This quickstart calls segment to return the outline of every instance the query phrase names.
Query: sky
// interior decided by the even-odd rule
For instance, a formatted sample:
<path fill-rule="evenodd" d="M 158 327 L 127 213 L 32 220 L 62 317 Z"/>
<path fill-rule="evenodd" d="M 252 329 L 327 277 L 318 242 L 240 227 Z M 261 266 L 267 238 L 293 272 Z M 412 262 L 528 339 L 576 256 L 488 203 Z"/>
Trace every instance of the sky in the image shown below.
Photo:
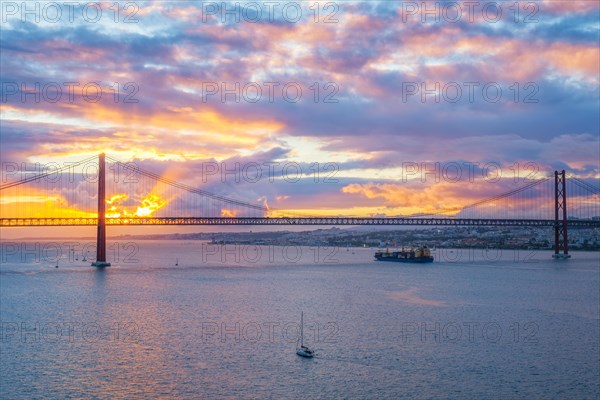
<path fill-rule="evenodd" d="M 1 2 L 0 41 L 0 150 L 3 184 L 20 177 L 13 169 L 30 168 L 34 163 L 61 165 L 103 153 L 198 189 L 278 210 L 305 215 L 406 215 L 456 208 L 514 188 L 559 169 L 597 185 L 600 174 L 600 50 L 600 6 L 598 1 L 473 2 L 347 1 L 207 2 L 179 1 L 114 1 L 71 5 L 67 2 Z M 46 207 L 88 213 L 78 197 L 59 190 L 51 195 L 36 187 L 36 193 L 3 194 L 4 215 L 16 204 L 43 202 Z M 135 214 L 150 201 L 164 212 L 176 196 L 151 186 L 115 203 L 117 213 Z M 223 206 L 219 214 L 226 216 L 242 212 Z"/>

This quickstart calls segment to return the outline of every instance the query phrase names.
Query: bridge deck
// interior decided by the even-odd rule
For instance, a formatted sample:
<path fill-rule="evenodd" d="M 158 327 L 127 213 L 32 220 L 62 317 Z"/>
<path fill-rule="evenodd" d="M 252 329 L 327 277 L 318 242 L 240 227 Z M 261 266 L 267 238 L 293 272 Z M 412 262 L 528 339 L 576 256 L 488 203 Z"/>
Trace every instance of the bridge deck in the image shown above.
<path fill-rule="evenodd" d="M 218 217 L 211 218 L 195 217 L 158 217 L 156 218 L 106 218 L 106 225 L 117 226 L 170 225 L 321 225 L 325 226 L 340 225 L 373 225 L 382 226 L 419 225 L 442 226 L 546 226 L 551 227 L 555 225 L 555 220 L 515 219 L 471 219 L 449 218 L 358 218 L 334 217 L 313 217 L 267 218 L 263 217 L 253 218 L 240 218 Z M 39 226 L 94 226 L 98 223 L 97 218 L 0 218 L 0 227 Z M 600 227 L 600 221 L 592 220 L 569 220 L 567 224 L 571 227 Z"/>

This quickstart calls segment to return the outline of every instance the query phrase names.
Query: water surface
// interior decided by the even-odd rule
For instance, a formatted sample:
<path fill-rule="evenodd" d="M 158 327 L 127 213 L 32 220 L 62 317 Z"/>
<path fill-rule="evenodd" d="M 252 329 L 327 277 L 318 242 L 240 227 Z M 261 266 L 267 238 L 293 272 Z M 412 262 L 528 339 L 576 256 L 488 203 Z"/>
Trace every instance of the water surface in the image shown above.
<path fill-rule="evenodd" d="M 481 250 L 438 250 L 432 265 L 408 265 L 372 261 L 373 249 L 271 248 L 211 247 L 201 242 L 165 241 L 139 241 L 129 248 L 127 242 L 112 243 L 112 267 L 98 271 L 82 260 L 82 254 L 65 252 L 57 263 L 50 255 L 26 258 L 12 247 L 3 247 L 0 283 L 2 333 L 0 373 L 2 398 L 343 398 L 593 398 L 600 392 L 600 298 L 599 253 L 574 253 L 572 259 L 562 262 L 551 260 L 549 252 L 504 251 L 495 255 Z M 294 355 L 301 310 L 305 315 L 305 340 L 319 353 L 315 359 L 304 359 Z"/>

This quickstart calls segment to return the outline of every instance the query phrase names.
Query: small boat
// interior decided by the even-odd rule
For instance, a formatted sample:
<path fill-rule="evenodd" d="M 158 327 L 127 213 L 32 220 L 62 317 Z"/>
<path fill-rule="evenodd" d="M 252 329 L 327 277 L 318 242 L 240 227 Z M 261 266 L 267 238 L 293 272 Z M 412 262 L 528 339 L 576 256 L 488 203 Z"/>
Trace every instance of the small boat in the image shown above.
<path fill-rule="evenodd" d="M 176 261 L 175 266 L 178 266 L 178 258 L 176 258 Z"/>
<path fill-rule="evenodd" d="M 296 350 L 296 354 L 302 357 L 308 358 L 312 358 L 314 355 L 314 351 L 310 349 L 306 346 L 304 346 L 303 341 L 303 311 L 301 314 L 301 330 L 300 341 L 300 345 Z"/>

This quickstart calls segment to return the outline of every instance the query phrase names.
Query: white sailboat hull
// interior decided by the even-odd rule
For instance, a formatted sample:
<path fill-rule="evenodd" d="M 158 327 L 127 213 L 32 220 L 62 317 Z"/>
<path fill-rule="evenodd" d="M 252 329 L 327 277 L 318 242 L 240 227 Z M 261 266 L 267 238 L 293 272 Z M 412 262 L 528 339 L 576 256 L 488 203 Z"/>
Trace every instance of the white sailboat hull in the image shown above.
<path fill-rule="evenodd" d="M 296 352 L 297 355 L 308 358 L 312 358 L 314 355 L 314 354 L 311 350 L 301 349 L 303 348 L 298 348 Z"/>

